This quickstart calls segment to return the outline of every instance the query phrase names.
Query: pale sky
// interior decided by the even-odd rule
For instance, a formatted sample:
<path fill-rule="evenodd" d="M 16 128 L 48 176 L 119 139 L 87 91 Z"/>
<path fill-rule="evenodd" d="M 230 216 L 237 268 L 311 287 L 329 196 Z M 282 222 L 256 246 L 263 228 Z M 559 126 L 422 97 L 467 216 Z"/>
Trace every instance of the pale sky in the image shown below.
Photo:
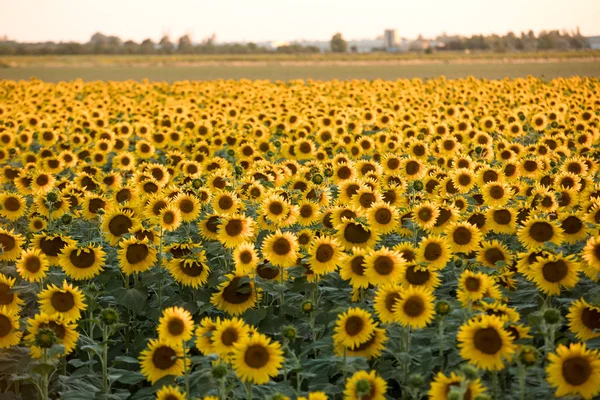
<path fill-rule="evenodd" d="M 346 39 L 374 38 L 388 28 L 397 28 L 401 37 L 414 38 L 420 34 L 430 37 L 443 33 L 464 35 L 515 32 L 531 30 L 574 29 L 578 25 L 583 35 L 600 35 L 600 0 L 338 0 L 19 0 L 0 0 L 0 36 L 6 35 L 11 39 L 30 42 L 52 40 L 86 42 L 95 31 L 118 36 L 122 39 L 140 41 L 148 37 L 156 41 L 166 32 L 174 40 L 188 32 L 194 41 L 199 41 L 215 32 L 218 41 L 308 40 L 329 40 L 334 33 L 341 32 Z"/>

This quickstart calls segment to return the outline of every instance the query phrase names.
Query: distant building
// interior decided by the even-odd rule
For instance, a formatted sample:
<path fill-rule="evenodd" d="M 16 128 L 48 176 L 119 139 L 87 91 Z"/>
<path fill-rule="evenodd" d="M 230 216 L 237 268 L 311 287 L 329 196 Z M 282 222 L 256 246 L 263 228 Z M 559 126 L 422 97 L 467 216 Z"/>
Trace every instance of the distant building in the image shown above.
<path fill-rule="evenodd" d="M 600 36 L 595 36 L 591 37 L 588 37 L 587 39 L 590 46 L 590 49 L 596 50 L 600 50 Z"/>
<path fill-rule="evenodd" d="M 389 49 L 397 47 L 398 43 L 398 37 L 397 30 L 395 29 L 386 29 L 384 32 L 384 47 L 388 49 Z"/>

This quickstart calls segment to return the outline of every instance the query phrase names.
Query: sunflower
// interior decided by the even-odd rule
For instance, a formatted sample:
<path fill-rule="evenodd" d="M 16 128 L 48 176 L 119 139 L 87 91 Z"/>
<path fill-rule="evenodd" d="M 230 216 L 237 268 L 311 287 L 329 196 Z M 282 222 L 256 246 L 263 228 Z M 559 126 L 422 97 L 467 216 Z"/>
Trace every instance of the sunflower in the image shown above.
<path fill-rule="evenodd" d="M 102 220 L 102 228 L 105 237 L 111 246 L 115 246 L 119 241 L 123 235 L 127 234 L 136 223 L 133 211 L 117 207 L 105 214 Z"/>
<path fill-rule="evenodd" d="M 402 269 L 400 279 L 401 286 L 413 286 L 422 287 L 433 290 L 441 284 L 440 274 L 437 270 L 433 270 L 428 267 L 413 263 L 406 263 Z"/>
<path fill-rule="evenodd" d="M 226 319 L 216 323 L 215 328 L 212 332 L 211 339 L 211 345 L 215 352 L 225 361 L 229 361 L 233 352 L 235 351 L 235 344 L 248 336 L 250 332 L 249 327 L 243 320 L 235 317 L 231 319 Z"/>
<path fill-rule="evenodd" d="M 375 286 L 385 283 L 396 283 L 400 280 L 402 268 L 406 261 L 402 257 L 397 251 L 391 250 L 385 247 L 379 248 L 381 249 L 371 251 L 365 258 L 364 262 L 365 268 L 365 275 L 369 281 L 369 283 Z"/>
<path fill-rule="evenodd" d="M 522 228 L 519 229 L 518 234 L 519 240 L 527 249 L 534 250 L 542 248 L 546 242 L 550 242 L 559 245 L 561 244 L 563 237 L 561 229 L 556 223 L 540 218 L 532 217 L 527 220 Z"/>
<path fill-rule="evenodd" d="M 175 204 L 170 204 L 165 207 L 161 209 L 158 218 L 159 223 L 161 227 L 164 231 L 175 231 L 181 224 L 182 220 L 181 213 Z"/>
<path fill-rule="evenodd" d="M 383 201 L 379 202 L 373 203 L 367 212 L 367 220 L 371 228 L 383 234 L 392 233 L 396 228 L 399 220 L 399 216 L 396 208 Z"/>
<path fill-rule="evenodd" d="M 229 274 L 225 276 L 226 280 L 218 287 L 219 291 L 211 296 L 211 303 L 218 309 L 235 316 L 243 313 L 250 308 L 255 306 L 260 297 L 255 289 L 253 281 L 242 275 Z"/>
<path fill-rule="evenodd" d="M 369 372 L 365 371 L 359 371 L 353 374 L 348 380 L 345 385 L 344 394 L 344 400 L 362 400 L 366 399 L 375 400 L 386 400 L 387 385 L 386 381 L 377 375 L 375 370 Z"/>
<path fill-rule="evenodd" d="M 195 332 L 195 346 L 203 355 L 207 355 L 217 353 L 213 345 L 213 335 L 217 328 L 220 323 L 220 318 L 217 317 L 216 321 L 209 317 L 204 317 L 200 322 Z"/>
<path fill-rule="evenodd" d="M 173 258 L 167 263 L 166 267 L 175 280 L 182 285 L 186 286 L 190 286 L 196 289 L 207 282 L 210 271 L 210 269 L 203 252 L 196 254 L 194 258 Z"/>
<path fill-rule="evenodd" d="M 509 208 L 503 208 L 497 209 L 491 208 L 486 211 L 486 220 L 488 224 L 490 230 L 496 233 L 513 234 L 516 230 L 517 218 L 517 214 L 513 209 Z"/>
<path fill-rule="evenodd" d="M 515 323 L 519 321 L 520 317 L 519 313 L 515 309 L 511 308 L 505 304 L 498 302 L 488 303 L 484 301 L 480 301 L 478 305 L 481 309 L 483 313 L 487 315 L 499 317 L 502 321 Z"/>
<path fill-rule="evenodd" d="M 314 203 L 307 200 L 302 200 L 298 205 L 298 223 L 303 226 L 309 226 L 316 222 L 318 218 L 318 206 Z"/>
<path fill-rule="evenodd" d="M 194 331 L 194 324 L 190 313 L 182 307 L 169 307 L 163 311 L 157 330 L 158 332 L 159 339 L 169 345 L 178 345 L 191 339 Z"/>
<path fill-rule="evenodd" d="M 7 310 L 3 305 L 0 309 L 0 349 L 8 348 L 19 344 L 21 340 L 22 333 L 20 330 L 19 318 L 18 314 L 9 312 Z"/>
<path fill-rule="evenodd" d="M 481 189 L 481 193 L 485 204 L 492 207 L 503 207 L 512 199 L 514 192 L 507 184 L 499 182 L 494 181 L 485 184 Z"/>
<path fill-rule="evenodd" d="M 470 253 L 478 248 L 483 236 L 478 228 L 467 222 L 462 222 L 460 223 L 454 223 L 449 226 L 446 232 L 447 236 L 450 240 L 450 244 L 454 253 Z"/>
<path fill-rule="evenodd" d="M 100 246 L 95 246 L 91 245 L 85 246 L 79 246 L 75 244 L 71 244 L 64 247 L 59 256 L 59 263 L 66 275 L 75 280 L 83 280 L 92 278 L 100 274 L 103 270 L 106 254 Z"/>
<path fill-rule="evenodd" d="M 219 214 L 208 214 L 198 223 L 199 231 L 200 235 L 204 238 L 208 240 L 218 240 L 219 225 L 222 218 Z"/>
<path fill-rule="evenodd" d="M 585 262 L 584 268 L 583 269 L 586 275 L 592 280 L 597 281 L 598 279 L 598 274 L 600 274 L 600 236 L 589 238 L 585 245 L 583 249 L 582 257 Z"/>
<path fill-rule="evenodd" d="M 215 213 L 222 214 L 234 214 L 239 212 L 242 205 L 241 200 L 233 193 L 222 191 L 214 194 L 211 203 L 213 209 Z"/>
<path fill-rule="evenodd" d="M 496 240 L 491 241 L 482 243 L 481 248 L 477 252 L 477 261 L 486 266 L 492 268 L 497 268 L 499 263 L 504 263 L 505 266 L 511 264 L 512 260 L 512 256 L 506 246 L 500 242 Z"/>
<path fill-rule="evenodd" d="M 560 254 L 556 255 L 549 255 L 548 257 L 539 259 L 529 267 L 528 278 L 533 281 L 540 290 L 549 295 L 559 295 L 562 288 L 571 289 L 576 285 L 579 280 L 578 274 L 580 269 L 578 261 L 577 263 L 573 256 L 565 256 Z"/>
<path fill-rule="evenodd" d="M 41 312 L 50 315 L 57 313 L 65 322 L 73 322 L 81 319 L 81 313 L 87 307 L 84 301 L 84 296 L 80 289 L 64 281 L 62 287 L 51 284 L 38 294 L 38 300 Z"/>
<path fill-rule="evenodd" d="M 46 173 L 42 171 L 37 171 L 39 172 L 35 172 L 31 178 L 31 188 L 34 194 L 44 194 L 49 192 L 53 189 L 56 179 L 52 174 Z"/>
<path fill-rule="evenodd" d="M 564 233 L 564 243 L 574 244 L 586 239 L 588 237 L 588 233 L 584 224 L 584 220 L 578 212 L 572 212 L 568 213 L 559 213 L 559 220 L 561 223 L 560 227 Z"/>
<path fill-rule="evenodd" d="M 388 338 L 385 329 L 376 327 L 370 338 L 365 342 L 353 348 L 346 348 L 347 356 L 354 357 L 364 357 L 368 360 L 379 357 L 385 348 L 385 344 L 388 340 Z M 336 355 L 343 355 L 344 351 L 344 345 L 337 345 L 335 351 Z"/>
<path fill-rule="evenodd" d="M 108 204 L 107 200 L 102 196 L 90 193 L 86 193 L 83 200 L 81 204 L 82 208 L 82 215 L 84 219 L 88 220 L 92 220 L 98 217 L 100 211 L 106 212 Z M 53 218 L 55 218 L 54 213 L 53 214 Z M 70 199 L 74 199 L 71 196 Z"/>
<path fill-rule="evenodd" d="M 150 339 L 147 348 L 141 352 L 139 357 L 141 373 L 153 384 L 160 379 L 168 375 L 179 376 L 183 374 L 185 369 L 184 364 L 184 352 L 181 345 L 173 346 L 160 339 Z M 186 363 L 190 362 L 189 358 L 186 358 Z"/>
<path fill-rule="evenodd" d="M 372 229 L 370 229 L 361 223 L 356 221 L 345 220 L 334 227 L 337 231 L 335 235 L 339 242 L 343 245 L 345 250 L 350 250 L 354 247 L 367 248 L 373 248 L 378 239 L 378 233 Z"/>
<path fill-rule="evenodd" d="M 425 327 L 433 319 L 435 312 L 433 291 L 424 287 L 414 286 L 408 286 L 401 291 L 399 300 L 394 302 L 393 310 L 394 320 L 405 326 L 415 329 L 420 329 Z"/>
<path fill-rule="evenodd" d="M 27 204 L 25 198 L 21 194 L 15 193 L 2 193 L 0 196 L 0 215 L 1 215 L 11 221 L 15 221 L 21 217 L 26 213 L 27 209 Z"/>
<path fill-rule="evenodd" d="M 420 241 L 416 256 L 416 261 L 420 263 L 426 263 L 429 270 L 438 270 L 443 269 L 448 261 L 450 261 L 452 254 L 447 239 L 440 236 L 428 236 Z"/>
<path fill-rule="evenodd" d="M 254 232 L 254 221 L 242 214 L 230 214 L 224 216 L 219 225 L 217 238 L 225 248 L 235 248 L 244 242 L 250 240 Z"/>
<path fill-rule="evenodd" d="M 236 269 L 236 273 L 243 275 L 249 274 L 251 272 L 256 268 L 260 260 L 253 244 L 249 242 L 245 242 L 236 247 L 233 252 L 233 256 L 234 264 Z"/>
<path fill-rule="evenodd" d="M 457 335 L 458 345 L 461 357 L 467 360 L 479 368 L 489 370 L 502 370 L 504 367 L 503 359 L 510 359 L 515 351 L 513 341 L 508 331 L 503 328 L 503 324 L 501 318 L 486 315 L 474 318 L 461 326 Z"/>
<path fill-rule="evenodd" d="M 487 291 L 492 284 L 491 278 L 488 275 L 481 272 L 473 272 L 469 270 L 465 270 L 460 277 L 458 285 L 459 291 L 459 296 L 461 292 L 471 301 L 476 301 L 482 299 L 485 295 Z"/>
<path fill-rule="evenodd" d="M 268 259 L 273 265 L 285 268 L 295 266 L 298 256 L 299 245 L 298 244 L 297 237 L 291 232 L 283 232 L 277 230 L 275 234 L 268 235 L 263 241 L 261 248 L 261 251 L 264 257 Z"/>
<path fill-rule="evenodd" d="M 146 238 L 140 240 L 134 236 L 120 242 L 120 250 L 117 251 L 120 268 L 125 275 L 130 275 L 137 272 L 143 272 L 147 270 L 155 264 L 157 260 L 157 251 Z"/>
<path fill-rule="evenodd" d="M 575 334 L 578 339 L 586 341 L 596 337 L 600 337 L 600 307 L 595 306 L 588 303 L 582 298 L 579 299 L 571 304 L 567 318 L 569 321 L 569 329 Z"/>
<path fill-rule="evenodd" d="M 13 286 L 15 285 L 16 279 L 5 275 L 0 272 L 0 307 L 4 308 L 6 312 L 15 314 L 19 312 L 20 308 L 23 303 L 23 300 L 19 296 L 18 292 L 13 292 Z"/>
<path fill-rule="evenodd" d="M 349 308 L 346 313 L 339 314 L 337 319 L 333 337 L 335 343 L 351 348 L 353 348 L 367 341 L 373 333 L 376 325 L 368 311 L 358 308 Z"/>
<path fill-rule="evenodd" d="M 418 205 L 412 211 L 412 220 L 422 229 L 426 231 L 430 229 L 434 226 L 439 215 L 439 209 L 434 203 L 430 202 L 426 202 Z"/>
<path fill-rule="evenodd" d="M 76 331 L 76 324 L 66 322 L 57 314 L 49 315 L 42 312 L 27 320 L 28 328 L 27 327 L 28 334 L 24 337 L 24 341 L 29 344 L 32 358 L 39 359 L 43 357 L 43 349 L 35 345 L 35 339 L 39 330 L 44 329 L 52 329 L 55 333 L 59 343 L 65 347 L 61 355 L 69 355 L 75 348 L 80 334 Z M 57 358 L 61 354 L 56 354 Z"/>
<path fill-rule="evenodd" d="M 249 382 L 256 384 L 264 384 L 269 382 L 270 378 L 278 375 L 278 371 L 282 366 L 284 361 L 283 352 L 279 343 L 273 342 L 266 336 L 260 333 L 256 333 L 248 337 L 244 338 L 235 344 L 235 351 L 232 361 L 232 367 L 236 374 L 242 381 Z"/>
<path fill-rule="evenodd" d="M 344 254 L 340 262 L 340 275 L 342 279 L 350 281 L 350 285 L 355 288 L 367 288 L 369 285 L 369 280 L 365 273 L 365 258 L 367 254 L 367 250 L 355 247 L 352 250 L 351 254 Z"/>
<path fill-rule="evenodd" d="M 485 389 L 479 378 L 472 380 L 468 380 L 464 377 L 452 372 L 450 376 L 446 376 L 442 372 L 438 372 L 431 384 L 428 394 L 429 400 L 447 400 L 448 395 L 452 388 L 456 388 L 459 389 L 464 387 L 465 389 L 463 396 L 465 400 L 478 398 L 477 397 L 481 394 L 485 393 Z"/>
<path fill-rule="evenodd" d="M 47 257 L 38 249 L 29 249 L 31 250 L 26 250 L 21 254 L 21 258 L 16 262 L 16 269 L 22 279 L 32 282 L 42 281 L 44 279 L 49 268 L 49 263 Z"/>
<path fill-rule="evenodd" d="M 555 396 L 560 397 L 570 395 L 578 395 L 586 399 L 591 399 L 600 393 L 600 355 L 598 351 L 587 349 L 585 343 L 571 343 L 568 348 L 562 344 L 558 346 L 556 353 L 552 353 L 548 355 L 549 363 L 546 368 L 547 376 L 547 380 L 552 387 L 556 388 Z"/>
<path fill-rule="evenodd" d="M 335 271 L 340 264 L 342 253 L 341 246 L 338 241 L 327 236 L 321 236 L 314 239 L 308 251 L 309 261 L 312 271 L 318 275 L 324 275 Z"/>
<path fill-rule="evenodd" d="M 21 246 L 23 245 L 25 240 L 22 235 L 2 228 L 0 228 L 0 261 L 16 261 L 20 257 L 22 250 Z"/>
<path fill-rule="evenodd" d="M 156 400 L 187 400 L 186 392 L 181 392 L 177 386 L 164 386 L 156 392 Z"/>

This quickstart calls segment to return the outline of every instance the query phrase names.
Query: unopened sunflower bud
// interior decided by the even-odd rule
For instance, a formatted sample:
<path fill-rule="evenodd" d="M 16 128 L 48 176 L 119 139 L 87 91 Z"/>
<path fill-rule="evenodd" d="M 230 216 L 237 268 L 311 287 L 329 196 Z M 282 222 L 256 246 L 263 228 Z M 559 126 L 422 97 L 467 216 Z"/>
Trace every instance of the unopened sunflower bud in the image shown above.
<path fill-rule="evenodd" d="M 370 394 L 371 392 L 371 383 L 366 379 L 360 379 L 356 384 L 356 394 L 358 398 L 362 398 L 362 397 Z"/>
<path fill-rule="evenodd" d="M 325 168 L 323 172 L 326 177 L 330 177 L 333 176 L 334 172 L 332 168 Z"/>
<path fill-rule="evenodd" d="M 316 184 L 320 184 L 322 183 L 324 179 L 322 175 L 318 173 L 312 176 L 312 182 Z"/>
<path fill-rule="evenodd" d="M 473 380 L 475 380 L 479 378 L 479 373 L 478 369 L 470 365 L 466 364 L 462 366 L 461 370 L 464 375 L 466 379 Z"/>
<path fill-rule="evenodd" d="M 231 149 L 228 149 L 227 152 L 227 154 L 231 157 L 235 156 L 235 150 Z"/>
<path fill-rule="evenodd" d="M 220 363 L 215 365 L 214 365 L 211 372 L 212 376 L 216 379 L 220 379 L 224 378 L 227 375 L 228 371 L 226 364 Z"/>
<path fill-rule="evenodd" d="M 61 218 L 61 222 L 66 225 L 70 224 L 72 221 L 72 216 L 69 214 L 64 214 Z"/>
<path fill-rule="evenodd" d="M 463 399 L 463 395 L 460 389 L 456 388 L 452 387 L 454 388 L 451 388 L 447 395 L 447 399 L 450 400 L 461 400 Z"/>
<path fill-rule="evenodd" d="M 43 328 L 38 330 L 35 336 L 35 340 L 34 341 L 36 346 L 43 349 L 49 349 L 58 342 L 58 337 L 57 339 L 56 332 L 52 329 L 47 328 Z"/>
<path fill-rule="evenodd" d="M 282 336 L 287 339 L 289 340 L 293 340 L 296 339 L 297 335 L 297 331 L 295 327 L 291 326 L 284 326 L 282 329 Z"/>
<path fill-rule="evenodd" d="M 54 192 L 49 192 L 46 197 L 46 201 L 50 203 L 55 203 L 58 199 L 58 195 Z"/>
<path fill-rule="evenodd" d="M 549 308 L 544 311 L 544 312 L 543 316 L 546 323 L 551 325 L 556 324 L 560 321 L 560 315 L 561 317 L 559 310 L 553 308 Z"/>
<path fill-rule="evenodd" d="M 119 320 L 119 316 L 118 312 L 114 309 L 109 307 L 102 310 L 100 314 L 100 319 L 103 324 L 109 326 L 116 324 Z"/>
<path fill-rule="evenodd" d="M 537 360 L 537 351 L 534 347 L 530 346 L 524 346 L 521 350 L 519 354 L 519 360 L 523 365 L 527 366 L 531 366 L 536 364 Z"/>
<path fill-rule="evenodd" d="M 436 303 L 435 308 L 436 314 L 442 316 L 449 314 L 451 310 L 450 304 L 443 300 L 441 300 Z"/>
<path fill-rule="evenodd" d="M 199 179 L 194 179 L 192 182 L 192 186 L 197 189 L 201 187 L 202 185 L 202 181 Z"/>
<path fill-rule="evenodd" d="M 422 181 L 417 180 L 415 181 L 414 181 L 412 186 L 415 191 L 419 191 L 423 190 L 424 186 Z"/>
<path fill-rule="evenodd" d="M 273 143 L 274 147 L 278 148 L 281 147 L 281 142 L 277 140 L 278 141 L 274 141 Z"/>
<path fill-rule="evenodd" d="M 414 388 L 418 388 L 422 387 L 425 383 L 425 378 L 420 374 L 411 374 L 408 378 L 408 385 Z"/>
<path fill-rule="evenodd" d="M 314 306 L 312 301 L 308 300 L 309 301 L 305 301 L 302 305 L 302 308 L 303 312 L 307 313 L 311 313 L 314 309 Z"/>
<path fill-rule="evenodd" d="M 234 167 L 234 172 L 237 176 L 241 176 L 244 172 L 243 168 L 239 165 Z"/>

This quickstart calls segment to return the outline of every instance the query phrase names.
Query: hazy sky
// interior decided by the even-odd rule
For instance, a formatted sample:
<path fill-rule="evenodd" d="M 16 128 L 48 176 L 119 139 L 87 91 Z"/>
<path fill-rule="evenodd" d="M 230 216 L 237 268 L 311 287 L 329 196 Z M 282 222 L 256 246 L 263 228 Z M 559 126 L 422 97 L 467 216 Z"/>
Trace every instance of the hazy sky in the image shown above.
<path fill-rule="evenodd" d="M 545 29 L 573 29 L 578 26 L 584 35 L 600 35 L 600 0 L 353 0 L 88 0 L 0 0 L 0 34 L 19 41 L 87 41 L 94 32 L 100 32 L 138 41 L 148 37 L 158 40 L 164 32 L 174 39 L 187 32 L 195 42 L 215 32 L 218 41 L 247 41 L 312 39 L 327 40 L 336 32 L 342 32 L 346 39 L 371 38 L 381 34 L 385 28 L 397 28 L 401 37 L 432 36 L 445 32 L 449 34 L 502 33 L 532 29 L 536 32 Z"/>

